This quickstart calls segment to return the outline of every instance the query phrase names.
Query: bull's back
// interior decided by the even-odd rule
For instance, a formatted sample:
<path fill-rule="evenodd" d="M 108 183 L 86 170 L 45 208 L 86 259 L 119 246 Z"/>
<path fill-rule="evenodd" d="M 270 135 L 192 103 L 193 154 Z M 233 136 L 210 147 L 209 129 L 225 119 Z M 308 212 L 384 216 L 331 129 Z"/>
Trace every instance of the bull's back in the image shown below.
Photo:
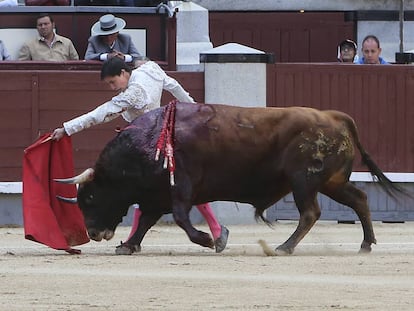
<path fill-rule="evenodd" d="M 246 156 L 254 157 L 264 152 L 277 140 L 279 124 L 283 122 L 283 113 L 276 112 L 274 109 L 260 108 L 245 108 L 222 105 L 204 105 L 198 104 L 192 113 L 185 112 L 177 109 L 176 120 L 175 136 L 177 147 L 186 149 L 190 152 L 195 152 L 203 154 L 206 158 L 219 157 L 223 160 L 239 157 L 242 153 Z"/>
<path fill-rule="evenodd" d="M 338 111 L 320 111 L 316 109 L 304 107 L 270 108 L 249 108 L 216 104 L 196 104 L 178 103 L 175 118 L 175 128 L 174 139 L 177 151 L 182 150 L 188 153 L 195 153 L 200 157 L 210 158 L 219 156 L 221 160 L 233 159 L 242 155 L 248 160 L 253 160 L 271 153 L 273 158 L 283 154 L 284 150 L 294 142 L 298 148 L 308 142 L 317 141 L 320 136 L 327 139 L 331 137 L 343 139 L 352 137 L 348 132 L 349 124 L 354 121 L 347 115 Z M 165 108 L 159 108 L 145 114 L 133 122 L 138 137 L 145 137 L 142 142 L 148 150 L 155 149 L 155 143 L 161 132 Z"/>
<path fill-rule="evenodd" d="M 270 150 L 276 153 L 281 151 L 293 140 L 307 132 L 319 129 L 329 130 L 331 136 L 334 132 L 341 131 L 342 126 L 338 111 L 338 116 L 332 117 L 335 113 L 331 111 L 320 111 L 315 109 L 303 107 L 273 108 L 246 108 L 223 105 L 193 104 L 190 109 L 179 106 L 176 117 L 176 140 L 179 145 L 193 145 L 209 153 L 209 151 L 223 155 L 227 154 L 232 157 L 241 152 L 257 155 Z"/>

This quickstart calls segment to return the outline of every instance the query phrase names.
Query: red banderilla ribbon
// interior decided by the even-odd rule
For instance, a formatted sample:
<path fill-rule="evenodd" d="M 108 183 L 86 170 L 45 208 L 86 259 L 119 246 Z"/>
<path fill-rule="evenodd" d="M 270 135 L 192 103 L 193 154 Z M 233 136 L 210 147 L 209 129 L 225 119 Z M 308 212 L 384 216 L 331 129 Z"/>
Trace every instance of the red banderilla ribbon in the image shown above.
<path fill-rule="evenodd" d="M 174 176 L 175 165 L 174 152 L 174 128 L 175 120 L 176 100 L 173 100 L 166 106 L 166 110 L 161 131 L 159 138 L 156 145 L 156 151 L 155 160 L 158 162 L 161 151 L 163 152 L 164 156 L 164 168 L 167 169 L 168 167 L 170 174 L 170 185 L 173 186 L 175 185 Z"/>

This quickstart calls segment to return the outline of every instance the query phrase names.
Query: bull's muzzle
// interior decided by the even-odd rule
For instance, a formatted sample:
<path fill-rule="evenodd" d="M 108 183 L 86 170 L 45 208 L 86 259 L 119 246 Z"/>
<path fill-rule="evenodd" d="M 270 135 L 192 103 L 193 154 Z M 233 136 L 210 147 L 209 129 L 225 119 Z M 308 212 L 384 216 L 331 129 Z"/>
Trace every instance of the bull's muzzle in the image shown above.
<path fill-rule="evenodd" d="M 106 229 L 103 231 L 92 228 L 88 229 L 88 234 L 91 239 L 95 241 L 102 241 L 102 239 L 109 240 L 114 236 L 114 231 L 107 229 Z"/>

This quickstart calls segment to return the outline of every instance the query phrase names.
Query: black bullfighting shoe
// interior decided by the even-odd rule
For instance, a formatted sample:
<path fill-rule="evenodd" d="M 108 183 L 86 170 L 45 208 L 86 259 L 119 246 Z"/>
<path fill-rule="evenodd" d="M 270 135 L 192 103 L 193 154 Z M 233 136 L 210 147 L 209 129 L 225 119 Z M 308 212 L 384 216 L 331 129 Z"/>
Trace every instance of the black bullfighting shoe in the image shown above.
<path fill-rule="evenodd" d="M 132 245 L 127 243 L 123 243 L 121 240 L 121 244 L 117 246 L 115 251 L 116 255 L 130 255 L 134 253 L 135 252 L 140 252 L 141 250 L 141 246 L 139 245 Z"/>
<path fill-rule="evenodd" d="M 229 233 L 229 231 L 226 227 L 222 226 L 221 227 L 221 232 L 220 237 L 219 237 L 214 241 L 216 253 L 218 253 L 222 252 L 225 248 L 226 247 Z"/>

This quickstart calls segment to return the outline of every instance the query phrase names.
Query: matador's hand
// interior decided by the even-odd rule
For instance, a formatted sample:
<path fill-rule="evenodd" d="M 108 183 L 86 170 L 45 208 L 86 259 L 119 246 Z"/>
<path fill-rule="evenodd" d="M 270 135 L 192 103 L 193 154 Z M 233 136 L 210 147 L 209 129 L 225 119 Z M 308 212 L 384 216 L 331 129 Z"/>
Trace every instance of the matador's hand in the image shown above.
<path fill-rule="evenodd" d="M 63 128 L 58 128 L 53 131 L 55 132 L 53 132 L 51 137 L 52 139 L 57 141 L 61 139 L 64 135 L 66 135 L 65 129 Z"/>

